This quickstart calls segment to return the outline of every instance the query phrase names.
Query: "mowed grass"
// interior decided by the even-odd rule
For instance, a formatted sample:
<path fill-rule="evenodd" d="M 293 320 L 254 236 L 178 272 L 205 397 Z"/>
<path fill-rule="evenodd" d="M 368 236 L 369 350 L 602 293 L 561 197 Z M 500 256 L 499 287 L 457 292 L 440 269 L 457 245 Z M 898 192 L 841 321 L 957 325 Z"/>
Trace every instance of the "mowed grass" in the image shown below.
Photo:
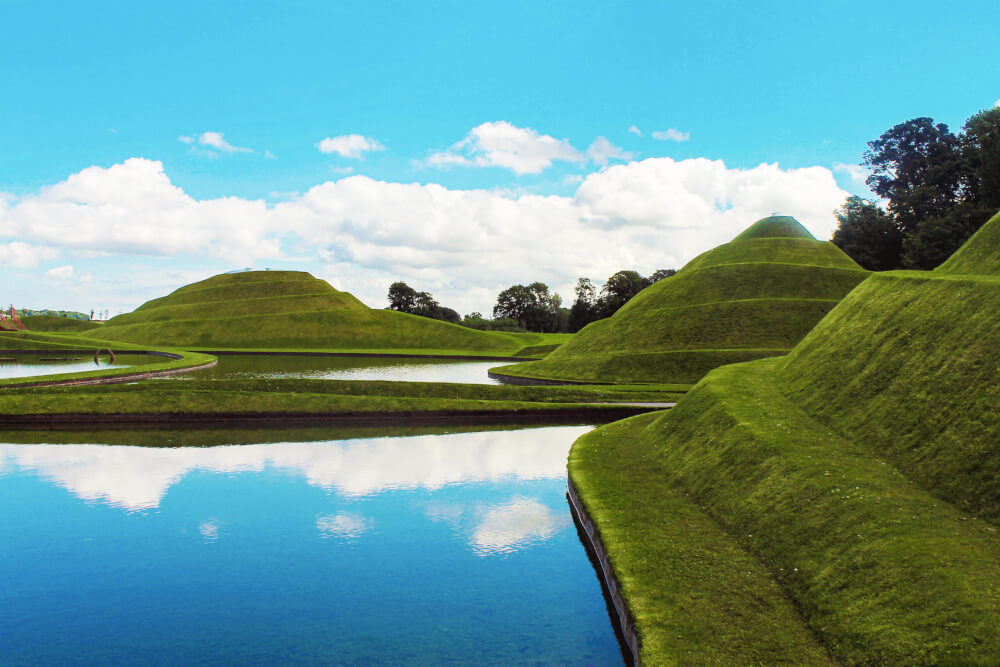
<path fill-rule="evenodd" d="M 20 319 L 28 330 L 35 332 L 83 332 L 101 327 L 101 323 L 85 320 L 81 320 L 64 317 L 44 315 L 24 317 Z"/>
<path fill-rule="evenodd" d="M 991 275 L 1000 275 L 1000 211 L 986 223 L 951 257 L 936 269 L 936 273 Z"/>
<path fill-rule="evenodd" d="M 690 261 L 678 274 L 644 289 L 612 317 L 586 326 L 569 342 L 549 354 L 544 360 L 499 368 L 496 372 L 520 377 L 579 381 L 693 383 L 718 365 L 786 353 L 852 289 L 869 274 L 831 243 L 816 241 L 798 222 L 786 216 L 760 220 L 731 242 L 711 250 Z"/>
<path fill-rule="evenodd" d="M 706 514 L 681 490 L 664 483 L 660 463 L 641 439 L 642 432 L 661 412 L 612 423 L 582 436 L 573 446 L 569 460 L 569 472 L 589 515 L 598 525 L 631 614 L 636 621 L 640 642 L 640 660 L 645 664 L 729 665 L 769 664 L 832 665 L 825 649 L 798 613 L 792 601 L 764 563 Z"/>
<path fill-rule="evenodd" d="M 630 599 L 652 600 L 651 622 L 637 612 L 639 622 L 655 628 L 657 613 L 669 618 L 675 602 L 656 598 L 678 578 L 676 557 L 660 554 L 663 525 L 672 523 L 680 496 L 698 508 L 744 549 L 753 554 L 794 602 L 802 618 L 836 661 L 851 664 L 1000 664 L 1000 489 L 999 369 L 1000 276 L 941 272 L 892 272 L 873 275 L 842 301 L 788 356 L 715 368 L 669 411 L 631 422 L 645 425 L 639 430 L 602 429 L 599 457 L 586 437 L 574 445 L 569 472 L 587 502 L 604 509 L 597 520 L 616 569 L 625 579 L 641 572 L 625 587 Z M 965 263 L 962 272 L 990 271 L 989 254 L 980 245 L 979 262 Z M 657 648 L 650 661 L 676 662 L 669 648 Z M 996 217 L 983 235 L 988 239 L 1000 224 Z M 696 532 L 692 538 L 676 537 L 699 545 L 704 538 Z M 745 664 L 760 661 L 749 656 L 732 661 Z"/>
<path fill-rule="evenodd" d="M 513 356 L 524 347 L 554 344 L 546 335 L 479 331 L 452 324 L 388 310 L 370 309 L 348 293 L 337 291 L 327 283 L 303 272 L 279 271 L 258 271 L 216 276 L 182 288 L 167 296 L 148 302 L 133 312 L 114 318 L 92 334 L 103 340 L 192 348 L 233 349 L 368 350 L 449 350 L 496 356 Z"/>

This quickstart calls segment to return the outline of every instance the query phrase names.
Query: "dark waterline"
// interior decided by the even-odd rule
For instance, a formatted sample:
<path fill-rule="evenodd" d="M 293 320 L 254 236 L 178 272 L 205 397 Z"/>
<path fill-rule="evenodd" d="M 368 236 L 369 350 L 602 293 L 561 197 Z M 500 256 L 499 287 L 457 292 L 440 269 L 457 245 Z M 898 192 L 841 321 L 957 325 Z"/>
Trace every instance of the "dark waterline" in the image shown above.
<path fill-rule="evenodd" d="M 241 355 L 219 355 L 217 366 L 172 376 L 163 381 L 182 381 L 188 379 L 265 379 L 288 378 L 360 380 L 378 380 L 501 384 L 488 376 L 488 370 L 501 362 L 494 361 L 459 361 L 448 359 L 356 357 L 319 356 L 280 356 L 241 354 Z"/>
<path fill-rule="evenodd" d="M 323 436 L 322 430 L 233 434 L 233 442 L 268 442 L 233 446 L 176 447 L 177 441 L 198 445 L 197 433 L 116 433 L 125 442 L 141 441 L 152 446 L 45 444 L 0 445 L 0 654 L 5 664 L 72 663 L 220 663 L 240 662 L 621 664 L 621 657 L 596 576 L 573 526 L 565 496 L 565 459 L 570 443 L 589 427 L 551 427 L 392 437 L 342 431 Z M 61 434 L 57 442 L 102 441 L 100 434 Z"/>

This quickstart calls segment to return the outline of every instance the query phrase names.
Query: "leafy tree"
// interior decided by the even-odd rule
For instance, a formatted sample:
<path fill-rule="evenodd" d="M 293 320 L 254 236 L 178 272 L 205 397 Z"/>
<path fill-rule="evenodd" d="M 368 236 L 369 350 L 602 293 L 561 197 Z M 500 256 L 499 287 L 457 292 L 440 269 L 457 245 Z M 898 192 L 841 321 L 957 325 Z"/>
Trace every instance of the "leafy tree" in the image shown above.
<path fill-rule="evenodd" d="M 963 155 L 974 177 L 975 199 L 991 214 L 1000 208 L 1000 108 L 994 108 L 979 113 L 969 118 L 964 125 L 961 139 Z"/>
<path fill-rule="evenodd" d="M 601 314 L 605 317 L 611 316 L 634 296 L 647 286 L 646 280 L 637 272 L 630 269 L 617 272 L 608 278 L 601 290 Z"/>
<path fill-rule="evenodd" d="M 493 311 L 494 318 L 509 318 L 517 321 L 529 331 L 542 332 L 554 332 L 558 330 L 561 299 L 557 294 L 550 294 L 546 284 L 539 282 L 535 282 L 528 285 L 515 285 L 501 292 L 498 296 Z"/>
<path fill-rule="evenodd" d="M 574 289 L 576 298 L 570 310 L 568 321 L 568 331 L 575 333 L 591 322 L 599 318 L 596 301 L 596 288 L 588 278 L 579 278 Z"/>
<path fill-rule="evenodd" d="M 921 220 L 928 217 L 944 215 L 960 198 L 969 181 L 970 172 L 960 149 L 958 139 L 944 123 L 935 124 L 931 118 L 921 117 L 896 125 L 869 144 L 862 163 L 873 171 L 866 181 L 873 192 L 889 201 L 889 209 L 901 230 L 907 233 L 915 232 Z"/>
<path fill-rule="evenodd" d="M 395 310 L 401 312 L 414 313 L 417 306 L 417 301 L 418 293 L 403 281 L 397 281 L 390 285 L 388 293 L 389 309 Z"/>
<path fill-rule="evenodd" d="M 833 235 L 832 242 L 866 269 L 876 271 L 902 268 L 903 236 L 891 217 L 873 202 L 856 196 L 851 196 L 835 213 L 838 220 L 838 226 Z"/>
<path fill-rule="evenodd" d="M 930 217 L 922 220 L 917 230 L 903 238 L 903 263 L 905 267 L 928 270 L 935 268 L 947 259 L 970 237 L 975 233 L 990 216 L 990 210 L 973 203 L 960 203 L 942 215 Z"/>
<path fill-rule="evenodd" d="M 651 285 L 665 278 L 676 275 L 677 271 L 674 269 L 659 269 L 646 279 L 648 284 Z"/>

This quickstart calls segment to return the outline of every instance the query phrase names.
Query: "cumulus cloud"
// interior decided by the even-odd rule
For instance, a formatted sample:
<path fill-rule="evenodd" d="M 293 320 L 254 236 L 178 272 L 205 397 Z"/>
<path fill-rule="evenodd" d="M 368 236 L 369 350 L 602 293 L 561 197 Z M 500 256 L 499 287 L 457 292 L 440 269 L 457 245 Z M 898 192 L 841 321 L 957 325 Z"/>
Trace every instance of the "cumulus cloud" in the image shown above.
<path fill-rule="evenodd" d="M 633 125 L 628 128 L 628 132 L 636 135 L 642 137 L 643 135 L 641 131 L 636 125 Z"/>
<path fill-rule="evenodd" d="M 484 123 L 472 129 L 466 137 L 445 151 L 435 153 L 428 158 L 427 163 L 432 166 L 446 166 L 453 165 L 486 167 L 492 166 L 510 169 L 519 175 L 539 173 L 551 166 L 554 161 L 577 163 L 586 161 L 585 155 L 571 145 L 568 141 L 541 134 L 530 128 L 519 128 L 505 121 Z"/>
<path fill-rule="evenodd" d="M 42 261 L 53 259 L 58 256 L 58 251 L 52 247 L 34 245 L 16 241 L 8 243 L 0 243 L 0 266 L 10 266 L 18 268 L 31 268 L 36 266 Z M 3 219 L 3 211 L 0 209 L 0 224 Z M 0 235 L 2 235 L 3 226 L 0 226 Z"/>
<path fill-rule="evenodd" d="M 385 146 L 373 139 L 357 134 L 350 134 L 333 137 L 327 137 L 317 144 L 318 150 L 325 154 L 335 153 L 347 158 L 361 158 L 367 152 L 386 150 Z"/>
<path fill-rule="evenodd" d="M 45 273 L 45 277 L 58 280 L 68 280 L 73 278 L 74 273 L 74 269 L 72 265 L 67 265 L 65 266 L 55 267 L 46 271 Z"/>
<path fill-rule="evenodd" d="M 587 152 L 587 154 L 596 164 L 605 165 L 611 160 L 628 160 L 634 157 L 633 153 L 624 151 L 622 148 L 616 146 L 603 136 L 600 136 L 592 143 Z"/>
<path fill-rule="evenodd" d="M 828 168 L 783 169 L 777 164 L 763 164 L 751 169 L 730 169 L 721 160 L 656 158 L 614 165 L 585 177 L 572 196 L 545 196 L 531 193 L 451 189 L 435 184 L 385 182 L 358 175 L 324 183 L 274 204 L 241 198 L 195 199 L 170 182 L 160 162 L 134 158 L 108 168 L 90 167 L 31 196 L 0 198 L 0 263 L 30 266 L 59 252 L 214 257 L 240 267 L 310 251 L 321 270 L 307 267 L 373 306 L 382 306 L 389 283 L 402 279 L 432 292 L 439 301 L 464 312 L 489 310 L 498 292 L 512 284 L 540 279 L 568 297 L 577 278 L 584 275 L 599 280 L 624 267 L 650 272 L 658 268 L 677 268 L 697 254 L 731 238 L 754 221 L 778 209 L 796 217 L 820 239 L 828 238 L 836 223 L 831 213 L 846 197 Z"/>
<path fill-rule="evenodd" d="M 995 103 L 994 107 L 1000 108 L 1000 99 L 998 99 Z"/>
<path fill-rule="evenodd" d="M 665 131 L 654 131 L 651 136 L 655 139 L 665 141 L 671 141 L 682 142 L 690 140 L 690 133 L 677 130 L 673 128 L 671 128 Z"/>

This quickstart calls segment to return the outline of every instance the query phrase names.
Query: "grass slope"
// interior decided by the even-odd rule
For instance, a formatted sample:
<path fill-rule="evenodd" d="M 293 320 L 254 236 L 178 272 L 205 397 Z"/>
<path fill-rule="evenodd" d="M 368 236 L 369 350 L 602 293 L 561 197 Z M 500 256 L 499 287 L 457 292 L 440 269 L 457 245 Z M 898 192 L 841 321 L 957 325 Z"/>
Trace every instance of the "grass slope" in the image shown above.
<path fill-rule="evenodd" d="M 543 335 L 482 332 L 447 323 L 392 311 L 370 309 L 348 293 L 337 291 L 327 283 L 304 272 L 280 271 L 257 271 L 220 275 L 179 289 L 167 296 L 147 302 L 135 311 L 112 319 L 92 334 L 104 340 L 186 347 L 229 349 L 351 349 L 383 350 L 392 349 L 455 350 L 473 353 L 511 356 L 523 347 L 550 342 Z"/>
<path fill-rule="evenodd" d="M 21 318 L 22 322 L 28 330 L 32 331 L 47 332 L 83 332 L 97 328 L 102 325 L 96 322 L 49 315 L 41 315 L 37 316 L 29 316 Z"/>
<path fill-rule="evenodd" d="M 1000 275 L 1000 211 L 988 221 L 951 257 L 935 270 L 940 273 L 959 274 Z"/>
<path fill-rule="evenodd" d="M 951 274 L 943 268 L 935 272 L 892 272 L 873 275 L 849 295 L 785 357 L 715 368 L 672 409 L 630 434 L 606 427 L 598 450 L 586 437 L 573 446 L 570 473 L 588 504 L 603 509 L 596 519 L 629 598 L 648 596 L 674 584 L 676 562 L 656 554 L 663 529 L 679 512 L 675 498 L 684 497 L 763 563 L 772 578 L 793 599 L 804 620 L 838 661 L 853 664 L 1000 664 L 1000 486 L 1000 372 L 998 368 L 1000 275 Z M 976 262 L 964 262 L 962 271 L 990 273 L 991 241 L 1000 226 L 998 217 L 977 241 Z M 656 632 L 656 616 L 638 614 L 639 625 Z M 627 469 L 636 484 L 621 484 L 619 468 Z M 673 661 L 671 653 L 656 649 L 654 660 Z M 756 662 L 753 644 L 748 644 L 748 656 L 736 662 Z M 696 548 L 704 539 L 696 533 L 687 540 Z M 648 559 L 641 545 L 656 545 Z"/>
<path fill-rule="evenodd" d="M 795 345 L 838 301 L 868 275 L 832 243 L 816 241 L 794 218 L 782 216 L 761 219 L 732 241 L 694 258 L 677 274 L 642 291 L 611 318 L 592 323 L 542 361 L 518 364 L 496 369 L 503 374 L 559 380 L 693 383 L 717 365 L 782 354 Z"/>

